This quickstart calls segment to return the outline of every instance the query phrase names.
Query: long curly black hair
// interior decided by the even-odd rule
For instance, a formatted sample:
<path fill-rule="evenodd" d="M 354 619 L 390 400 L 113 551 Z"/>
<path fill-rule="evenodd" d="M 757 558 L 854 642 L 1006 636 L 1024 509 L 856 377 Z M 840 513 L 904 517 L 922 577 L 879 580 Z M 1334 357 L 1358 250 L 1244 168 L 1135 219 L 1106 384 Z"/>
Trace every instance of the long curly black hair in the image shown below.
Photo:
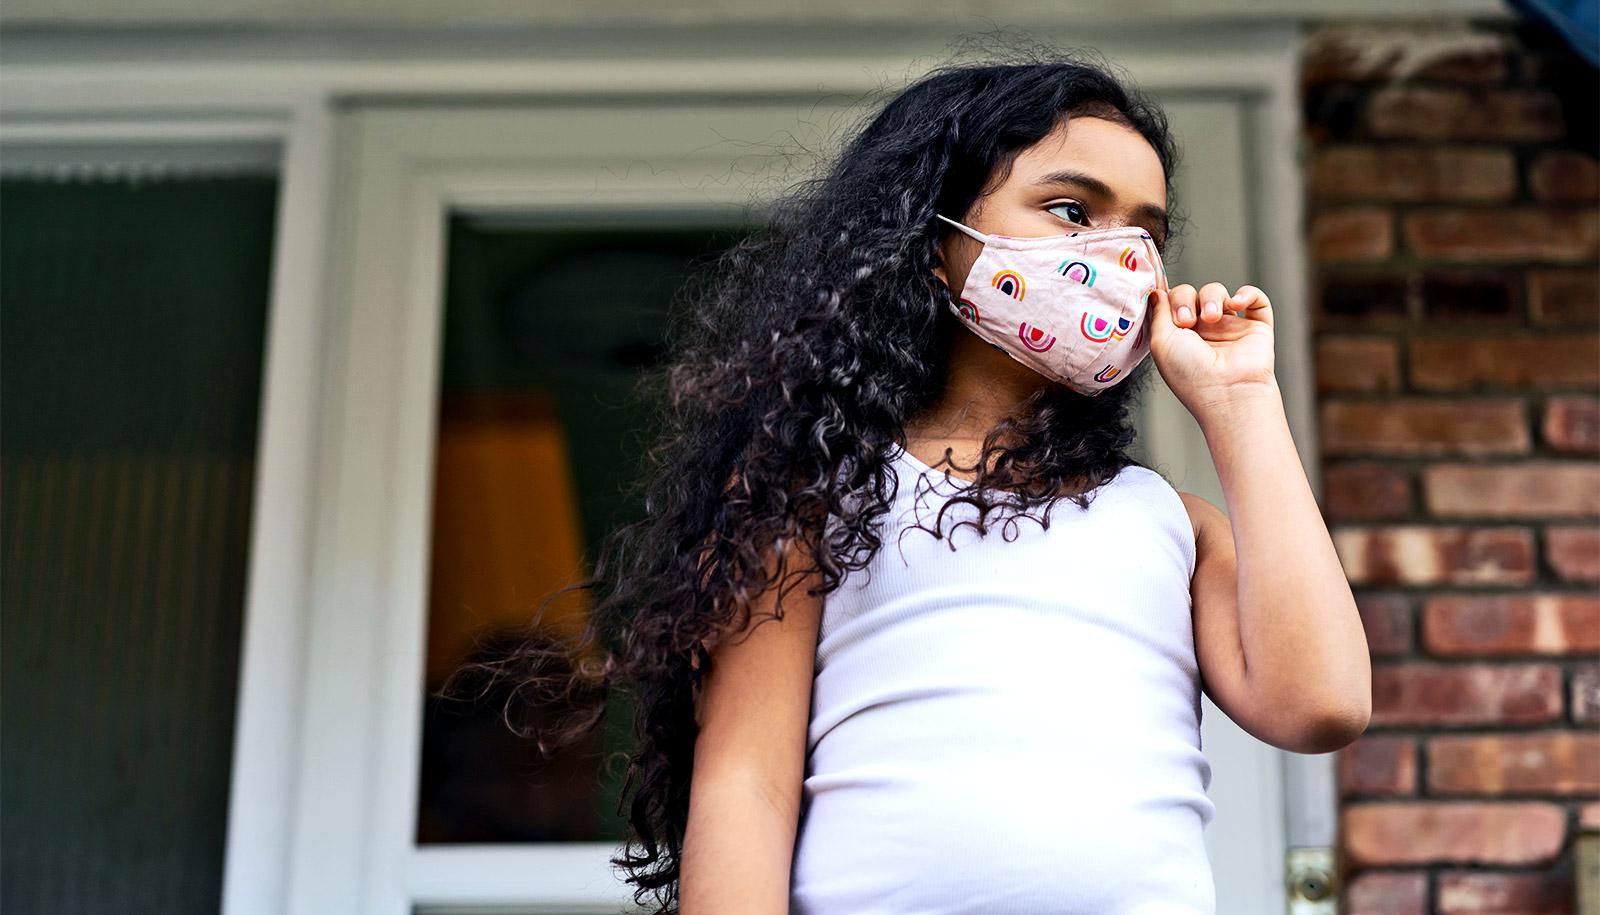
<path fill-rule="evenodd" d="M 633 748 L 618 810 L 626 809 L 632 835 L 615 865 L 627 870 L 636 902 L 661 915 L 677 913 L 679 866 L 688 817 L 697 689 L 711 664 L 708 640 L 749 624 L 755 599 L 778 587 L 772 618 L 782 617 L 782 597 L 805 579 L 815 595 L 833 591 L 848 572 L 865 568 L 882 544 L 880 526 L 899 485 L 890 456 L 909 423 L 941 395 L 951 333 L 964 333 L 948 306 L 952 292 L 932 272 L 944 226 L 934 212 L 962 218 L 984 190 L 1002 181 L 1016 155 L 1072 116 L 1101 116 L 1127 125 L 1147 139 L 1163 163 L 1170 200 L 1177 152 L 1161 109 L 1085 54 L 1034 48 L 974 63 L 948 62 L 903 89 L 873 114 L 820 175 L 798 183 L 769 207 L 767 224 L 729 249 L 692 280 L 668 330 L 668 358 L 642 378 L 638 392 L 658 408 L 635 493 L 645 508 L 640 520 L 617 529 L 599 546 L 592 577 L 547 597 L 538 612 L 567 590 L 594 589 L 596 596 L 583 633 L 571 642 L 554 642 L 534 619 L 528 638 L 503 655 L 462 666 L 440 692 L 450 696 L 458 682 L 509 684 L 504 720 L 548 754 L 596 728 L 615 690 L 629 690 L 634 700 Z M 1133 463 L 1131 407 L 1151 364 L 1148 359 L 1124 382 L 1092 397 L 1046 383 L 984 437 L 972 484 L 942 506 L 976 505 L 977 517 L 965 520 L 983 533 L 996 509 L 1009 523 L 1027 516 L 1048 527 L 1050 509 L 1065 496 L 1085 506 L 1093 490 Z M 521 712 L 534 708 L 564 710 L 559 722 L 520 727 Z M 795 548 L 805 562 L 768 561 Z M 940 464 L 957 467 L 948 450 Z"/>

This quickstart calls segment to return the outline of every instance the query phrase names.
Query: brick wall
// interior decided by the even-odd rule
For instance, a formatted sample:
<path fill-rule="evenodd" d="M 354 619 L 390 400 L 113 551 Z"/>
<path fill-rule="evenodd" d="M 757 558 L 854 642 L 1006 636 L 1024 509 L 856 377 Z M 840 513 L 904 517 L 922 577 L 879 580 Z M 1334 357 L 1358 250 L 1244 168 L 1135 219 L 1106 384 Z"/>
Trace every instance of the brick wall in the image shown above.
<path fill-rule="evenodd" d="M 1361 607 L 1374 657 L 1372 726 L 1338 757 L 1345 913 L 1573 913 L 1573 843 L 1578 829 L 1600 827 L 1600 443 L 1600 232 L 1595 73 L 1540 28 L 1516 23 L 1433 22 L 1424 26 L 1332 27 L 1312 32 L 1304 64 L 1309 234 L 1314 260 L 1316 382 L 1328 522 Z"/>

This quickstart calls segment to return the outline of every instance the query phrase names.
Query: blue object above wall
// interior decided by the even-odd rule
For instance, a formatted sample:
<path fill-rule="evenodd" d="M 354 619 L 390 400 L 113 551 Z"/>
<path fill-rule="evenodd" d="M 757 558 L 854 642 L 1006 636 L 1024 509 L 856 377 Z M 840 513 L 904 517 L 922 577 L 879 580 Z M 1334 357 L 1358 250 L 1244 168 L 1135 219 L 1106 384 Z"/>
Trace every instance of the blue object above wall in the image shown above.
<path fill-rule="evenodd" d="M 1600 67 L 1600 0 L 1507 0 L 1510 6 L 1523 15 L 1547 25 L 1559 33 L 1566 43 L 1592 66 Z"/>

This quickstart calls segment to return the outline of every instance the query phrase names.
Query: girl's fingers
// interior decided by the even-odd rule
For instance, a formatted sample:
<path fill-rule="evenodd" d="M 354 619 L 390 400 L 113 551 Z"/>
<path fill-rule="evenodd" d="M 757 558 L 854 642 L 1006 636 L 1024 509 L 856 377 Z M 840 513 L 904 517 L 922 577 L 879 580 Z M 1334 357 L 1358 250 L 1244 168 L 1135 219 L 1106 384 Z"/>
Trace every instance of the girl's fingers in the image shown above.
<path fill-rule="evenodd" d="M 1196 291 L 1192 284 L 1185 283 L 1169 288 L 1167 299 L 1173 313 L 1173 322 L 1180 327 L 1191 327 L 1195 323 L 1196 317 L 1195 301 L 1196 297 Z"/>
<path fill-rule="evenodd" d="M 1241 286 L 1228 300 L 1231 307 L 1235 310 L 1247 310 L 1253 308 L 1259 308 L 1270 307 L 1270 303 L 1265 294 L 1259 288 L 1252 285 L 1247 284 Z"/>

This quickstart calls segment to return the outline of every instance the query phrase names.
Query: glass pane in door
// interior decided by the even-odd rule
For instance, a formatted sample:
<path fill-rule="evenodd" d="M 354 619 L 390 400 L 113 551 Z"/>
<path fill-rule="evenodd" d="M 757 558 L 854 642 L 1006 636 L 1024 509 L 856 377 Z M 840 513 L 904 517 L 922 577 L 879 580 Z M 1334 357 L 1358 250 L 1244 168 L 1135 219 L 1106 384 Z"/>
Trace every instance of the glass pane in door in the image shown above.
<path fill-rule="evenodd" d="M 608 531 L 640 515 L 628 486 L 637 472 L 645 419 L 634 386 L 641 371 L 661 359 L 668 315 L 688 272 L 736 240 L 741 229 L 711 225 L 507 225 L 457 215 L 450 226 L 433 503 L 425 705 L 417 835 L 418 844 L 619 841 L 626 832 L 617 808 L 632 709 L 615 698 L 604 724 L 588 742 L 568 746 L 548 760 L 501 721 L 505 687 L 472 703 L 433 695 L 460 663 L 502 650 L 522 633 L 547 595 L 589 576 L 596 547 Z M 543 611 L 540 633 L 559 640 L 581 629 L 592 592 L 579 589 L 558 597 Z M 535 721 L 557 709 L 527 709 Z"/>

